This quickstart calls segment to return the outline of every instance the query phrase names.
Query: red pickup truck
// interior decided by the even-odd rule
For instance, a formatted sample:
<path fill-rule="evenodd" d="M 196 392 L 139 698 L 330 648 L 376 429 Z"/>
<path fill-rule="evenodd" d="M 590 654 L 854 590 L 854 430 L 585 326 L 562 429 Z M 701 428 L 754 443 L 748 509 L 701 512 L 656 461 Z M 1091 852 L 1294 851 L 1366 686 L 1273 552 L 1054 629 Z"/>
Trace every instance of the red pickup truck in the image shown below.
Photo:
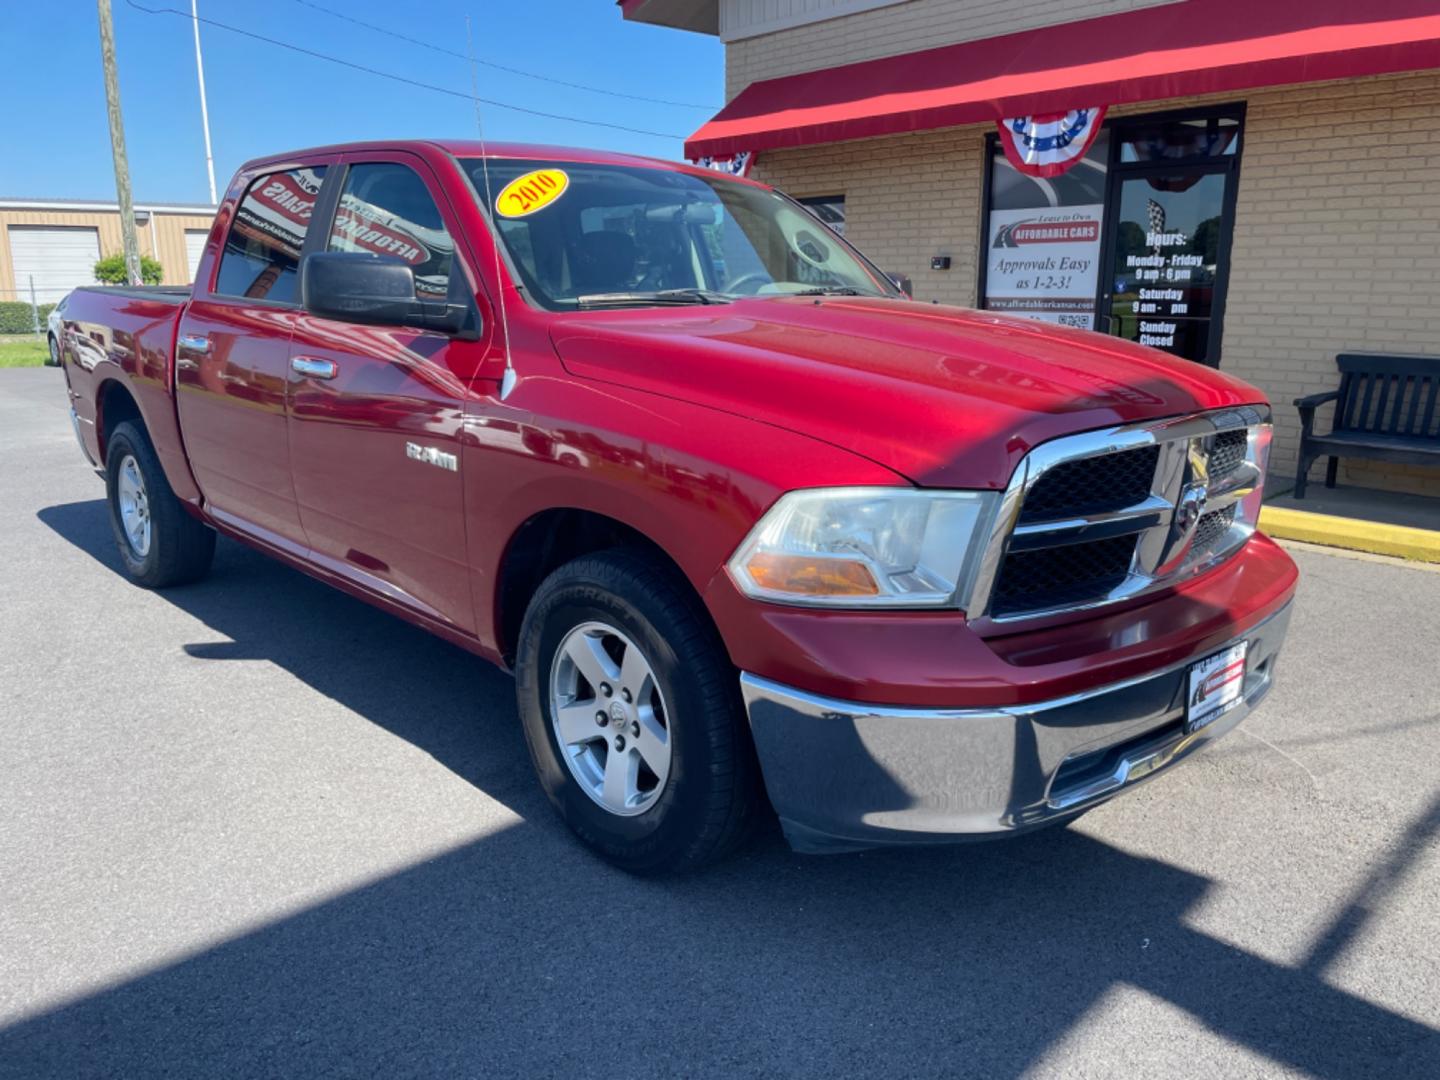
<path fill-rule="evenodd" d="M 1100 335 L 917 301 L 802 207 L 767 186 L 684 165 L 605 153 L 463 142 L 386 142 L 321 148 L 247 163 L 227 189 L 191 290 L 80 289 L 66 306 L 60 347 L 83 452 L 104 472 L 116 539 L 128 576 L 150 588 L 190 582 L 207 572 L 217 532 L 245 542 L 514 671 L 521 720 L 542 786 L 568 825 L 603 856 L 636 873 L 687 869 L 729 851 L 771 805 L 796 850 L 822 851 L 1000 835 L 1069 819 L 1231 730 L 1270 687 L 1297 575 L 1291 559 L 1255 529 L 1272 426 L 1263 394 L 1226 374 Z"/>

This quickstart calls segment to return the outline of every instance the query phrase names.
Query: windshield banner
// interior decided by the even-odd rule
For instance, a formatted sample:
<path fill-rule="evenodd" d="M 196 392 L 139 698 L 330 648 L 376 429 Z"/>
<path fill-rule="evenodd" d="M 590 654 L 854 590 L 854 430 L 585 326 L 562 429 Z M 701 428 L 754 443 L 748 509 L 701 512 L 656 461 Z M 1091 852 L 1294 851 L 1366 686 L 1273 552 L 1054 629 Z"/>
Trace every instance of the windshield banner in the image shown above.
<path fill-rule="evenodd" d="M 1084 156 L 1101 128 L 1105 112 L 1104 107 L 1090 107 L 1060 113 L 1038 114 L 1033 116 L 1000 120 L 998 124 L 1000 138 L 1005 154 L 1018 171 L 1029 176 L 1051 177 L 1063 174 Z"/>

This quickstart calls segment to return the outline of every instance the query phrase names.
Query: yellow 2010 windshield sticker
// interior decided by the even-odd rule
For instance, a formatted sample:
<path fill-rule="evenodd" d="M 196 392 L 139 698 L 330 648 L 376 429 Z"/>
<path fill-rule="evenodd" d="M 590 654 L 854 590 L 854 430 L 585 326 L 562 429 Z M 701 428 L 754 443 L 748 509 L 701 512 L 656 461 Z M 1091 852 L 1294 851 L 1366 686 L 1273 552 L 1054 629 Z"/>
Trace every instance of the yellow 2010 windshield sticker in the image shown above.
<path fill-rule="evenodd" d="M 502 189 L 496 200 L 496 209 L 500 215 L 511 218 L 524 217 L 541 209 L 558 199 L 568 187 L 569 175 L 561 169 L 549 168 L 529 172 L 513 180 Z"/>

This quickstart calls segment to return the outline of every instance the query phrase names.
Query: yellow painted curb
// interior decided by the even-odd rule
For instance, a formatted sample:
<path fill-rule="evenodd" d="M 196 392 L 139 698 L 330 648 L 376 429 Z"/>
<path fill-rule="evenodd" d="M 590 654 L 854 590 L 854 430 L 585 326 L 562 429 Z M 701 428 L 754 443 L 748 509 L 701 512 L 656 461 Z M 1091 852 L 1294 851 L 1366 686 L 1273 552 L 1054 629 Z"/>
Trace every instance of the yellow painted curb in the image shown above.
<path fill-rule="evenodd" d="M 1262 508 L 1259 525 L 1262 531 L 1274 537 L 1440 564 L 1440 531 L 1436 531 L 1367 521 L 1277 507 L 1268 505 Z"/>

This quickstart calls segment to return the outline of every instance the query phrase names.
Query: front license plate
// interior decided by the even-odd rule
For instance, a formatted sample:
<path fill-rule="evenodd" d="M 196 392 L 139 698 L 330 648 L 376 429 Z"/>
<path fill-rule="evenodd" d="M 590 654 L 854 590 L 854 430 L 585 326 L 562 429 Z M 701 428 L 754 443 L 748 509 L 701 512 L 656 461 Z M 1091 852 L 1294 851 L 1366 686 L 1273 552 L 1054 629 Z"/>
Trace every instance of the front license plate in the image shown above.
<path fill-rule="evenodd" d="M 1188 691 L 1185 722 L 1186 735 L 1200 730 L 1240 703 L 1242 699 L 1248 641 L 1242 641 L 1191 666 L 1188 675 Z"/>

